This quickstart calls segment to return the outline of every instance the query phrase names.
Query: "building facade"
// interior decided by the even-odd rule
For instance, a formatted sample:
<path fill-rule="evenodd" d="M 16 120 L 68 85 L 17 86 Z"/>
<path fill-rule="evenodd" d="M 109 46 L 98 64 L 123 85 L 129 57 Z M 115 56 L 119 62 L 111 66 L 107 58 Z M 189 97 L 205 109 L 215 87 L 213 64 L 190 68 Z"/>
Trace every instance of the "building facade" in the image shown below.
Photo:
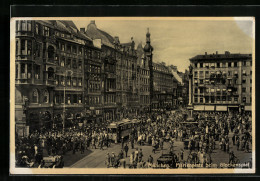
<path fill-rule="evenodd" d="M 101 51 L 94 47 L 92 40 L 84 34 L 80 33 L 75 25 L 72 21 L 22 21 L 16 21 L 16 58 L 15 62 L 16 66 L 15 83 L 15 101 L 16 130 L 19 135 L 27 135 L 32 130 L 40 130 L 46 128 L 72 126 L 85 116 L 85 106 L 84 102 L 85 92 L 85 86 L 89 86 L 85 83 L 84 71 L 85 55 L 86 50 Z M 96 61 L 95 58 L 90 60 Z"/>
<path fill-rule="evenodd" d="M 174 90 L 173 75 L 171 72 L 171 71 L 168 66 L 165 65 L 165 63 L 153 63 L 153 67 L 154 77 L 153 84 L 154 88 L 153 89 L 153 94 L 152 109 L 156 111 L 161 110 L 171 110 L 173 105 L 173 98 Z"/>
<path fill-rule="evenodd" d="M 207 51 L 204 55 L 198 55 L 190 59 L 191 65 L 192 81 L 192 97 L 192 102 L 194 106 L 194 111 L 237 111 L 241 112 L 246 111 L 251 111 L 252 97 L 252 54 L 232 54 L 227 51 L 223 54 L 217 54 L 219 53 L 207 55 Z"/>

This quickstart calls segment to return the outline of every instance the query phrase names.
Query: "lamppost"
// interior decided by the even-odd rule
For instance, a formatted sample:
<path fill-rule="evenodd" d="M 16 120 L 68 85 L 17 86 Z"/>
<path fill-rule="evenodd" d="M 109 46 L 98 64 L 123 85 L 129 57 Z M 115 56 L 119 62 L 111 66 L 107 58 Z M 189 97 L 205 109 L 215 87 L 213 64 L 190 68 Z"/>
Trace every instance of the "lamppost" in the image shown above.
<path fill-rule="evenodd" d="M 65 70 L 64 73 L 64 96 L 63 103 L 64 101 L 63 110 L 63 134 L 65 131 L 65 119 L 66 107 L 65 103 L 66 91 L 66 78 L 65 78 L 69 72 L 70 77 L 73 73 L 71 70 Z"/>

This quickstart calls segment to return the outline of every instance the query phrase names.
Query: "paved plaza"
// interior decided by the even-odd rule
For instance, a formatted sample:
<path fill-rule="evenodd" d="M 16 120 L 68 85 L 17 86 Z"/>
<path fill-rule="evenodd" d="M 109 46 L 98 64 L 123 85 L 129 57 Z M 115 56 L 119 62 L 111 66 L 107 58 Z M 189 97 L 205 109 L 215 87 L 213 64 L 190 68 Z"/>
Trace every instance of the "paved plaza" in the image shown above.
<path fill-rule="evenodd" d="M 119 144 L 113 144 L 108 148 L 104 147 L 104 150 L 100 150 L 99 148 L 95 149 L 90 149 L 90 150 L 89 154 L 78 161 L 77 161 L 69 166 L 66 164 L 66 160 L 64 160 L 65 162 L 65 166 L 67 165 L 68 167 L 77 168 L 106 168 L 105 161 L 106 155 L 108 152 L 111 156 L 111 153 L 114 152 L 116 156 L 121 150 L 121 143 L 117 143 Z M 170 144 L 167 142 L 165 142 L 163 150 L 158 149 L 155 154 L 152 151 L 152 146 L 150 146 L 146 145 L 142 146 L 135 144 L 135 148 L 133 149 L 131 149 L 129 143 L 128 145 L 129 147 L 128 156 L 126 159 L 126 168 L 128 168 L 129 164 L 129 156 L 131 152 L 135 151 L 135 149 L 136 148 L 140 149 L 141 147 L 144 156 L 143 157 L 144 161 L 148 161 L 147 160 L 150 154 L 153 157 L 155 162 L 162 154 L 163 153 L 169 153 L 170 148 Z M 228 153 L 224 153 L 223 151 L 219 149 L 219 143 L 217 140 L 216 144 L 216 148 L 213 152 L 211 156 L 212 158 L 212 163 L 215 164 L 220 165 L 220 163 L 228 163 L 229 161 L 229 155 Z M 231 133 L 229 134 L 230 144 L 230 151 L 233 151 L 235 155 L 240 161 L 240 163 L 248 162 L 252 157 L 252 153 L 250 152 L 248 153 L 244 151 L 237 151 L 237 147 L 232 145 L 231 140 L 233 134 Z M 184 160 L 187 160 L 187 158 L 189 154 L 189 150 L 185 150 L 184 148 L 184 144 L 182 141 L 176 140 L 174 142 L 174 153 L 179 153 L 183 148 L 184 152 Z M 75 153 L 80 155 L 80 152 Z M 72 156 L 71 159 L 73 159 Z M 251 145 L 250 148 L 251 150 Z"/>

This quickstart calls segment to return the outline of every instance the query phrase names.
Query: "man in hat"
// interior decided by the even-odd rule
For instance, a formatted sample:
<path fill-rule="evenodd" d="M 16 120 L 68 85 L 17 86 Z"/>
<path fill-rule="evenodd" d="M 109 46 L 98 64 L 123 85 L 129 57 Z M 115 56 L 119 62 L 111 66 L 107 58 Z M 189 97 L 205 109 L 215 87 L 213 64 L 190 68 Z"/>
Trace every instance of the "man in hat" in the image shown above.
<path fill-rule="evenodd" d="M 109 153 L 107 153 L 106 158 L 106 159 L 105 163 L 108 169 L 110 166 L 110 157 Z"/>
<path fill-rule="evenodd" d="M 127 158 L 128 148 L 129 150 L 127 143 L 124 148 L 125 154 Z"/>

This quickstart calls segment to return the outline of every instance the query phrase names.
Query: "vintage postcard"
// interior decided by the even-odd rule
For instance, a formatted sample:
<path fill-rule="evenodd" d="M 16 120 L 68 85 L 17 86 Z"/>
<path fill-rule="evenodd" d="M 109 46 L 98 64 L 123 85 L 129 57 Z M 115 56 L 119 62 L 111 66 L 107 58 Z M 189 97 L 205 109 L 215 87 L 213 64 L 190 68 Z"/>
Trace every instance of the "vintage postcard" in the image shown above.
<path fill-rule="evenodd" d="M 89 17 L 35 18 L 11 18 L 10 77 L 10 174 L 196 174 L 255 173 L 255 17 L 107 17 Z"/>

